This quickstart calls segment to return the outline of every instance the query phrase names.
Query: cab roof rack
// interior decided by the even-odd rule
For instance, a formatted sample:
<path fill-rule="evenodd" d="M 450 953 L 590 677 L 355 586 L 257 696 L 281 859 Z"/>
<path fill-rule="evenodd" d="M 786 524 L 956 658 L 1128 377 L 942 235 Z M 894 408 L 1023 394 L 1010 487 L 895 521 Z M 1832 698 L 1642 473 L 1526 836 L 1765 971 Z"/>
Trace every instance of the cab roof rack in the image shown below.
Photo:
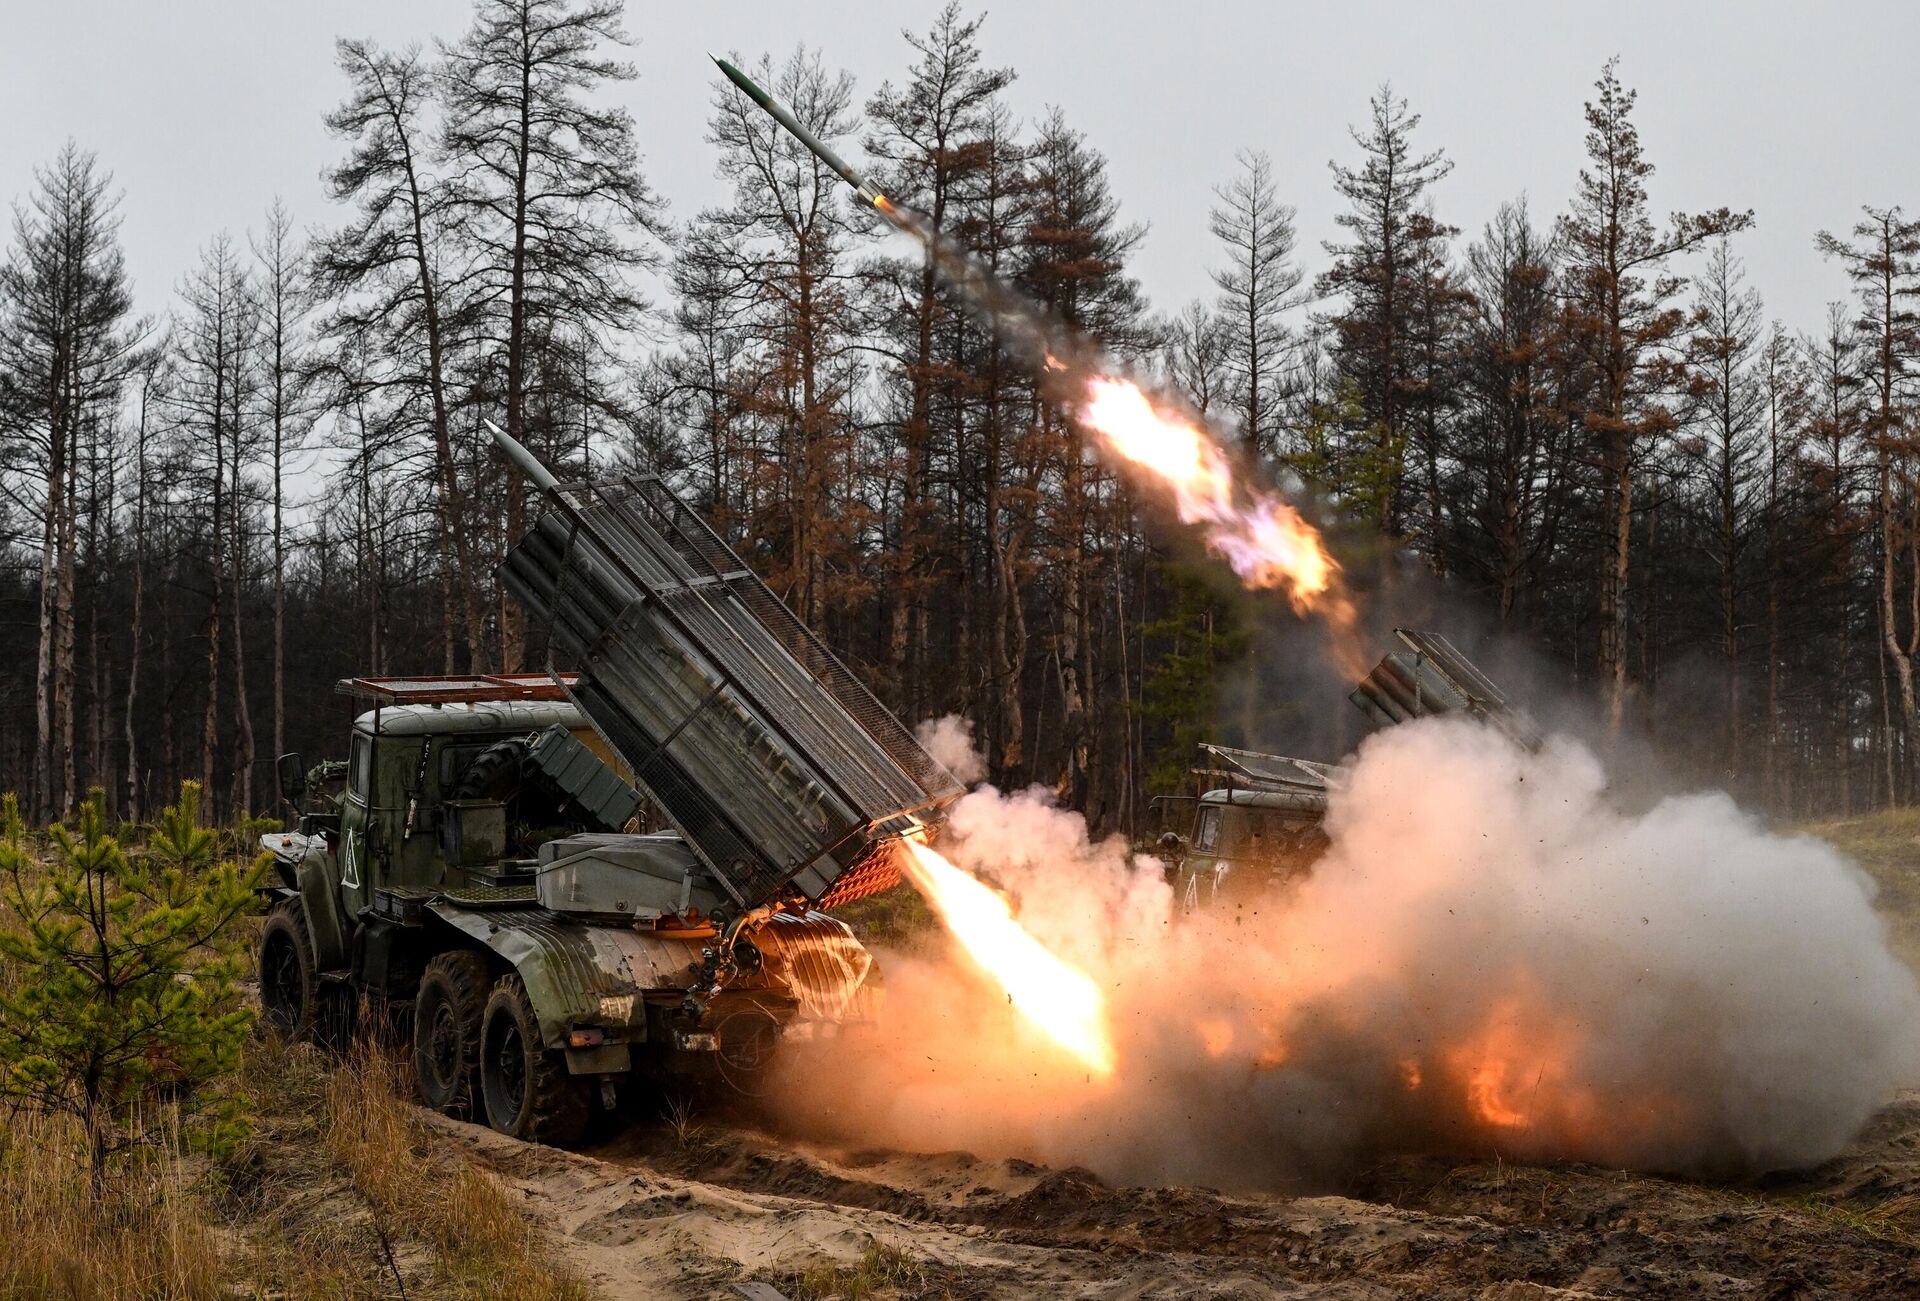
<path fill-rule="evenodd" d="M 518 673 L 391 677 L 354 677 L 337 681 L 336 693 L 370 700 L 381 706 L 409 704 L 468 704 L 529 701 L 566 701 L 568 689 L 579 685 L 577 673 Z"/>

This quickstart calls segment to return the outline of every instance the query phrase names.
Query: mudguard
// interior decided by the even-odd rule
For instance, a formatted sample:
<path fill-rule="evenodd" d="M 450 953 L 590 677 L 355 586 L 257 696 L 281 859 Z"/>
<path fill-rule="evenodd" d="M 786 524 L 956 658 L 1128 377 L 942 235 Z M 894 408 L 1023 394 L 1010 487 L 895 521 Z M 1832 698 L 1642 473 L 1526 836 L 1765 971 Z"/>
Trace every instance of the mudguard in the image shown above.
<path fill-rule="evenodd" d="M 645 994 L 684 991 L 694 984 L 703 949 L 716 943 L 710 931 L 678 936 L 623 927 L 584 924 L 544 909 L 475 909 L 442 899 L 427 906 L 434 915 L 499 956 L 522 977 L 546 1047 L 565 1047 L 569 1029 L 582 1025 L 603 1027 L 629 1044 L 647 1039 Z M 832 1023 L 872 1020 L 881 988 L 877 963 L 845 924 L 823 913 L 803 917 L 777 916 L 747 937 L 762 956 L 758 968 L 728 987 L 742 995 L 773 994 L 790 1001 L 800 1019 Z"/>
<path fill-rule="evenodd" d="M 340 908 L 336 871 L 331 854 L 317 844 L 310 847 L 295 869 L 295 876 L 318 966 L 323 971 L 342 970 L 348 966 L 347 934 Z"/>
<path fill-rule="evenodd" d="M 584 925 L 543 909 L 476 910 L 443 900 L 427 905 L 437 917 L 491 950 L 511 966 L 523 980 L 547 1048 L 564 1047 L 570 1027 L 587 1024 L 622 1031 L 625 1041 L 636 1044 L 646 1039 L 646 1015 L 642 995 L 647 991 L 684 989 L 691 985 L 703 946 L 712 942 L 711 932 L 697 932 L 697 938 L 666 939 L 630 928 Z"/>

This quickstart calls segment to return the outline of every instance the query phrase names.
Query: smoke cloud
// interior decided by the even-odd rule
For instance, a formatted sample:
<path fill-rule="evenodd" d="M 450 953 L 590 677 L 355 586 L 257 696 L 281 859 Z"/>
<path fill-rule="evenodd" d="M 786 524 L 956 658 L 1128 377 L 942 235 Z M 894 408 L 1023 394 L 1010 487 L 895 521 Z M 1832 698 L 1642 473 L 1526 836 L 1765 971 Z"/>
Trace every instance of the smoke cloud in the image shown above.
<path fill-rule="evenodd" d="M 988 771 L 985 759 L 975 745 L 972 721 L 958 714 L 950 714 L 937 718 L 925 720 L 915 728 L 917 741 L 934 759 L 945 767 L 964 785 L 970 786 L 984 779 Z"/>
<path fill-rule="evenodd" d="M 1381 1152 L 1438 1151 L 1528 1159 L 1572 1158 L 1643 1169 L 1723 1175 L 1809 1165 L 1836 1153 L 1920 1062 L 1920 986 L 1888 949 L 1866 876 L 1827 844 L 1770 833 L 1721 793 L 1678 795 L 1631 816 L 1610 806 L 1599 760 L 1565 737 L 1534 754 L 1471 722 L 1436 718 L 1387 730 L 1364 741 L 1331 801 L 1329 853 L 1291 890 L 1233 909 L 1179 917 L 1159 864 L 1087 836 L 1084 821 L 1037 790 L 1009 795 L 982 787 L 954 805 L 941 851 L 1009 892 L 1022 924 L 1105 991 L 1120 1065 L 1101 1081 L 1043 1039 L 940 934 L 920 953 L 883 954 L 893 1019 L 828 1075 L 796 1063 L 777 1097 L 795 1127 L 924 1150 L 953 1148 L 1088 1166 L 1113 1180 L 1323 1186 Z"/>

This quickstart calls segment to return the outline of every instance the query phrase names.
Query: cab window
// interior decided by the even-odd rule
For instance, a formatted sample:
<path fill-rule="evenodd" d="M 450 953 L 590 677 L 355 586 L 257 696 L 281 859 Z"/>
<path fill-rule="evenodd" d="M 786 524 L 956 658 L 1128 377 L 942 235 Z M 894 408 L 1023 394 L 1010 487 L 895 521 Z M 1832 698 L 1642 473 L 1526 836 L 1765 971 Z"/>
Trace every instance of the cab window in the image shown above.
<path fill-rule="evenodd" d="M 348 784 L 350 792 L 364 803 L 371 804 L 370 791 L 372 760 L 372 750 L 371 739 L 362 734 L 356 733 L 352 737 L 350 747 Z"/>
<path fill-rule="evenodd" d="M 1220 823 L 1220 810 L 1216 808 L 1208 808 L 1202 810 L 1198 817 L 1193 844 L 1195 849 L 1205 852 L 1213 852 L 1218 846 Z"/>

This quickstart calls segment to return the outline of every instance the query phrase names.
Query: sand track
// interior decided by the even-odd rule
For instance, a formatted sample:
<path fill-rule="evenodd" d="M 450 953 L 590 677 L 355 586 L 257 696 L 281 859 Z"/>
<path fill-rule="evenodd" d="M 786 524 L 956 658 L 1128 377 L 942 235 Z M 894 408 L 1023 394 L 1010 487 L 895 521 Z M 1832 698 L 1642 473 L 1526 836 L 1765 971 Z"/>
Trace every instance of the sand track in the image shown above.
<path fill-rule="evenodd" d="M 1272 1297 L 1377 1298 L 1412 1296 L 1508 1301 L 1605 1296 L 1772 1299 L 1920 1296 L 1920 1093 L 1892 1104 L 1848 1153 L 1811 1174 L 1725 1187 L 1578 1166 L 1518 1167 L 1498 1161 L 1395 1160 L 1363 1174 L 1340 1196 L 1230 1195 L 1203 1188 L 1112 1188 L 1089 1172 L 950 1153 L 858 1152 L 793 1143 L 748 1125 L 710 1121 L 680 1142 L 663 1125 L 632 1124 L 584 1154 L 518 1144 L 473 1126 L 435 1120 L 440 1129 L 514 1187 L 578 1268 L 611 1298 L 712 1297 L 749 1278 L 789 1287 L 809 1264 L 856 1261 L 874 1240 L 908 1251 L 925 1265 L 928 1295 L 1159 1298 Z"/>

